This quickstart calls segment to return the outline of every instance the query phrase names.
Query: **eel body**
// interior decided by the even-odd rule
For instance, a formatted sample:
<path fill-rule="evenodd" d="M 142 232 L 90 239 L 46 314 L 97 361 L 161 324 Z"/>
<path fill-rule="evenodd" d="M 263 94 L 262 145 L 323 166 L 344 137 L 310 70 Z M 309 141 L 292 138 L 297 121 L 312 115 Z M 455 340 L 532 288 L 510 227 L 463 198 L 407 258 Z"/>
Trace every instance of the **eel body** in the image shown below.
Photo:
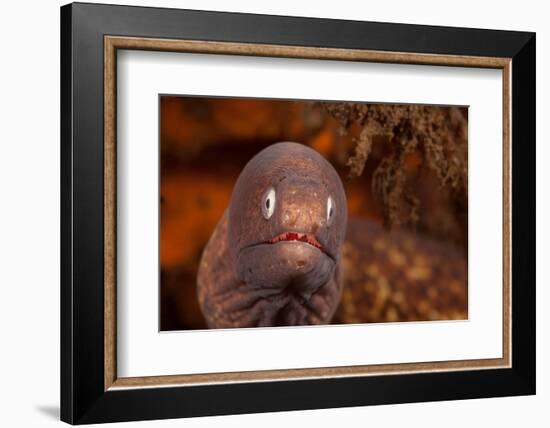
<path fill-rule="evenodd" d="M 348 222 L 348 234 L 342 247 L 341 268 L 345 275 L 341 301 L 331 323 L 353 323 L 459 320 L 468 319 L 467 257 L 464 251 L 448 243 L 443 243 L 414 232 L 401 229 L 389 231 L 381 225 L 368 220 L 350 218 Z"/>
<path fill-rule="evenodd" d="M 366 220 L 351 219 L 348 225 L 346 196 L 339 176 L 330 163 L 312 149 L 296 143 L 276 143 L 257 154 L 244 168 L 236 183 L 229 205 L 203 252 L 197 276 L 198 302 L 209 328 L 306 325 L 313 324 L 444 319 L 463 319 L 467 317 L 467 266 L 465 256 L 453 247 L 402 231 L 390 232 Z"/>

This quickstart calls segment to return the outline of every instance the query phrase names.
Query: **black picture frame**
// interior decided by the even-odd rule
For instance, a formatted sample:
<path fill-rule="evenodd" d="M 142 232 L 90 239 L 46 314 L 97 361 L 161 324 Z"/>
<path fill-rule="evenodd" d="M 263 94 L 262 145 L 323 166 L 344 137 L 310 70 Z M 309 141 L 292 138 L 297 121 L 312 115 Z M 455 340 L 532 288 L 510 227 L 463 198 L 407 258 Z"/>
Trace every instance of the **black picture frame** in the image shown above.
<path fill-rule="evenodd" d="M 75 3 L 61 7 L 61 420 L 76 424 L 308 409 L 535 394 L 535 132 L 535 33 L 259 15 Z M 103 141 L 104 133 L 103 64 L 105 35 L 357 49 L 435 54 L 502 57 L 512 59 L 512 285 L 512 368 L 323 379 L 315 379 L 104 391 L 104 253 L 104 160 Z"/>

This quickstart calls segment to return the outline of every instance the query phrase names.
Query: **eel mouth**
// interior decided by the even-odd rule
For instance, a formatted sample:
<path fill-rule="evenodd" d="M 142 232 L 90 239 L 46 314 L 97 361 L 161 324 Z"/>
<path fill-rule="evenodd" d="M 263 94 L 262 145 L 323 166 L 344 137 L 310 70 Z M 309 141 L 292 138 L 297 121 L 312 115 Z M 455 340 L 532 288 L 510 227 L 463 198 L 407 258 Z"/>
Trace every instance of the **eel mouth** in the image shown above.
<path fill-rule="evenodd" d="M 280 234 L 265 242 L 265 243 L 270 244 L 274 244 L 280 242 L 291 242 L 295 241 L 299 242 L 303 242 L 313 246 L 322 251 L 324 251 L 322 246 L 315 236 L 311 234 L 295 232 L 285 232 Z"/>
<path fill-rule="evenodd" d="M 334 258 L 323 246 L 315 236 L 314 234 L 289 231 L 291 232 L 284 232 L 276 236 L 269 240 L 264 242 L 264 244 L 276 244 L 282 242 L 291 242 L 304 243 L 309 245 L 317 249 L 334 260 Z"/>
<path fill-rule="evenodd" d="M 265 241 L 262 241 L 251 244 L 244 247 L 239 251 L 241 253 L 246 250 L 256 247 L 267 245 L 274 245 L 282 243 L 291 243 L 304 244 L 314 248 L 335 262 L 336 262 L 336 258 L 324 247 L 314 234 L 292 231 L 284 232 Z"/>

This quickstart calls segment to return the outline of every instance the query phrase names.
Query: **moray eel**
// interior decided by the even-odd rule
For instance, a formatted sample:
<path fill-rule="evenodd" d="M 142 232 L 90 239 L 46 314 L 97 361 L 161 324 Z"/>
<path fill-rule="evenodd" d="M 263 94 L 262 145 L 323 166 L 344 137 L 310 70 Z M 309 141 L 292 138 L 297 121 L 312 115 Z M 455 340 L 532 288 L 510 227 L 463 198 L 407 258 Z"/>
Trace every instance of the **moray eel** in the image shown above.
<path fill-rule="evenodd" d="M 400 229 L 390 231 L 373 222 L 356 218 L 348 220 L 346 198 L 342 182 L 331 164 L 319 154 L 306 146 L 294 143 L 277 143 L 263 150 L 250 160 L 238 178 L 227 209 L 214 231 L 202 255 L 197 278 L 199 305 L 209 328 L 220 328 L 320 324 L 467 319 L 467 255 L 452 245 Z"/>
<path fill-rule="evenodd" d="M 347 220 L 347 202 L 342 182 L 332 165 L 318 153 L 306 146 L 295 143 L 286 142 L 271 145 L 252 158 L 244 168 L 237 180 L 228 207 L 213 233 L 202 255 L 197 278 L 199 304 L 209 327 L 218 328 L 322 324 L 330 322 L 339 304 L 342 292 L 342 281 L 340 263 L 341 248 L 346 234 Z"/>

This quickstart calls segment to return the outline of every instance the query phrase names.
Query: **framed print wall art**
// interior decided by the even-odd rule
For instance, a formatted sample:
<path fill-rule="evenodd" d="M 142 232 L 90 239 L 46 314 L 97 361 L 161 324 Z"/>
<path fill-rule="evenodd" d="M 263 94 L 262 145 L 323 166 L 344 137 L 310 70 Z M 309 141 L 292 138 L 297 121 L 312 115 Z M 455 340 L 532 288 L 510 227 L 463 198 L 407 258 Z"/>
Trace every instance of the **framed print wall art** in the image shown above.
<path fill-rule="evenodd" d="M 535 394 L 535 35 L 531 33 L 71 3 L 61 8 L 61 248 L 61 418 L 73 424 Z"/>

